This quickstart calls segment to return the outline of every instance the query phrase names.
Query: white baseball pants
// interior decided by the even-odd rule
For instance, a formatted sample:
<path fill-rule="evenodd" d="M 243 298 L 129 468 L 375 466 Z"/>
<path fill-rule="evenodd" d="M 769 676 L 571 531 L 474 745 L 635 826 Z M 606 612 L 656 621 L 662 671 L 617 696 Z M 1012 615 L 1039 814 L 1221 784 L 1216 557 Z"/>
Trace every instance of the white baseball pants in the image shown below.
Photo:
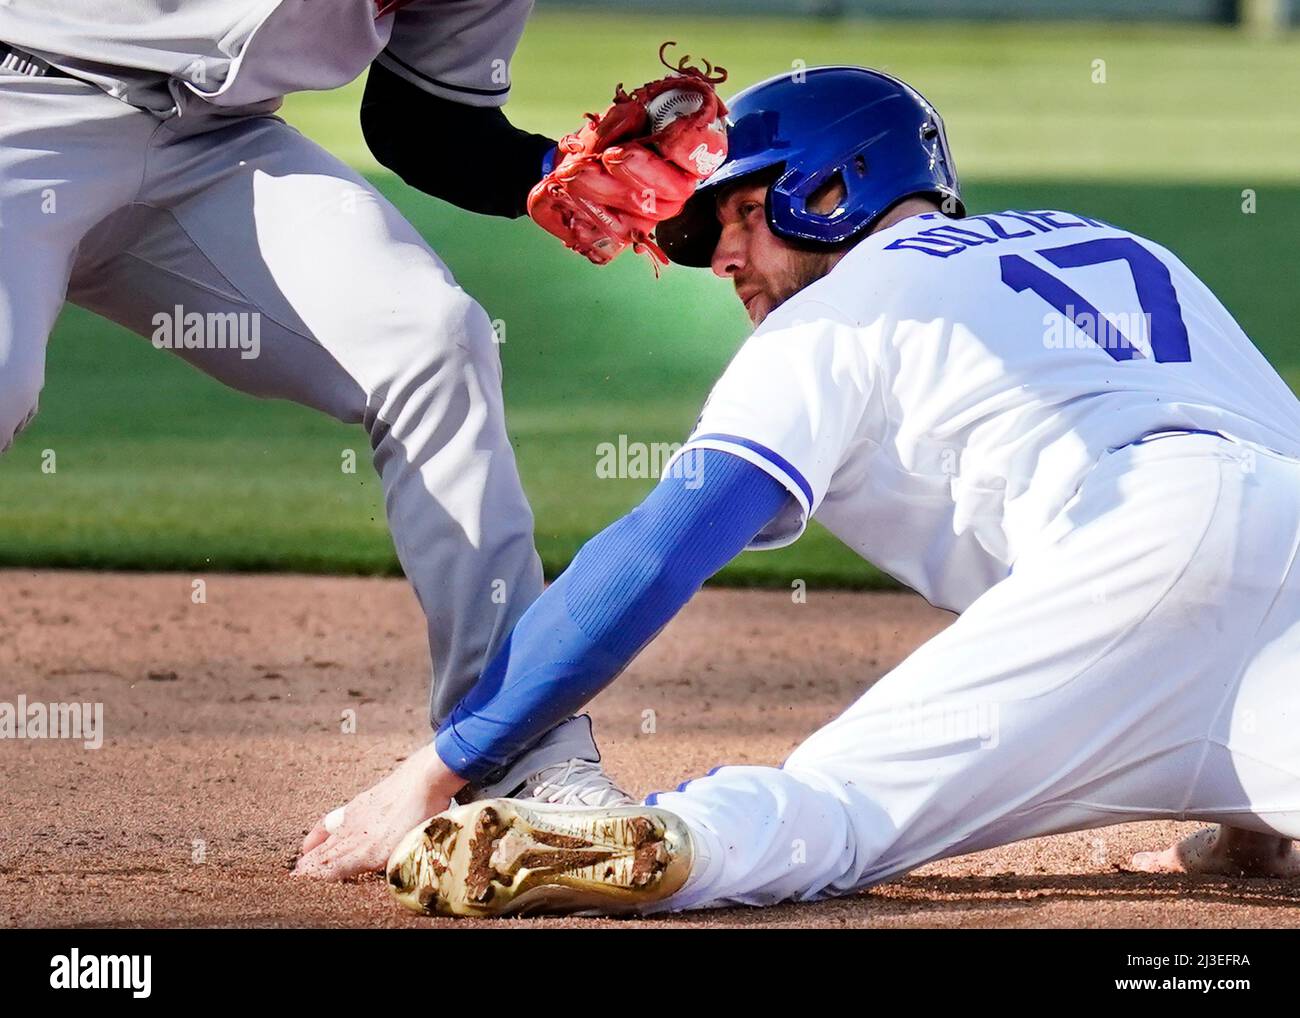
<path fill-rule="evenodd" d="M 65 78 L 0 75 L 0 450 L 34 414 L 43 381 L 46 340 L 65 297 L 148 337 L 160 311 L 260 314 L 260 353 L 248 359 L 239 348 L 176 351 L 225 384 L 254 395 L 290 399 L 367 429 L 398 556 L 427 616 L 434 669 L 430 714 L 435 725 L 473 684 L 495 647 L 541 590 L 542 573 L 532 540 L 532 515 L 522 490 L 504 422 L 498 353 L 490 320 L 410 224 L 363 178 L 275 117 L 184 117 L 163 123 L 83 83 Z M 580 724 L 551 754 L 558 760 L 590 753 L 589 726 Z"/>
<path fill-rule="evenodd" d="M 1159 437 L 1106 455 L 1032 553 L 942 632 L 879 681 L 841 716 L 805 741 L 780 768 L 731 765 L 651 800 L 685 819 L 699 851 L 686 887 L 654 910 L 818 899 L 891 879 L 929 861 L 1042 835 L 1145 819 L 1196 819 L 1300 838 L 1300 462 L 1209 435 Z"/>

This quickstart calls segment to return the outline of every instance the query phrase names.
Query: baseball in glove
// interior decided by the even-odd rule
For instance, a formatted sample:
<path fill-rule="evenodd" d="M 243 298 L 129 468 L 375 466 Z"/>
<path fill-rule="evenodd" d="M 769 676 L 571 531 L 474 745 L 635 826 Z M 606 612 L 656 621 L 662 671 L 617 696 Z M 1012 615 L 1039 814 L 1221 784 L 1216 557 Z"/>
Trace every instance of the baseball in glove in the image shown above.
<path fill-rule="evenodd" d="M 689 54 L 673 65 L 663 55 L 674 42 L 664 42 L 659 51 L 661 61 L 674 72 L 628 93 L 619 84 L 612 104 L 603 115 L 587 114 L 584 126 L 559 140 L 554 168 L 529 192 L 528 213 L 538 224 L 595 264 L 606 264 L 628 246 L 664 265 L 668 260 L 652 238 L 656 224 L 677 214 L 698 185 L 723 163 L 728 152 L 724 120 L 727 110 L 714 87 L 726 80 L 727 71 L 704 60 L 705 70 L 689 65 Z"/>

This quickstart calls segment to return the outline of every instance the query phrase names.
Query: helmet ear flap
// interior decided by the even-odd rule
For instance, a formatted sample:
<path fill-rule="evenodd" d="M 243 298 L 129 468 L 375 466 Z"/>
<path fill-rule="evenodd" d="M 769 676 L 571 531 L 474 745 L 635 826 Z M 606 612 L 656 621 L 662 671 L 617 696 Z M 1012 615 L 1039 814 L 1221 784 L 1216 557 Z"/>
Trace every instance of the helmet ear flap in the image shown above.
<path fill-rule="evenodd" d="M 807 173 L 796 167 L 791 169 L 774 183 L 768 193 L 768 225 L 780 236 L 819 245 L 837 245 L 851 239 L 870 223 L 870 204 L 857 199 L 867 185 L 868 165 L 866 151 L 869 141 L 817 172 Z M 825 208 L 825 202 L 838 185 L 840 197 L 832 208 Z"/>

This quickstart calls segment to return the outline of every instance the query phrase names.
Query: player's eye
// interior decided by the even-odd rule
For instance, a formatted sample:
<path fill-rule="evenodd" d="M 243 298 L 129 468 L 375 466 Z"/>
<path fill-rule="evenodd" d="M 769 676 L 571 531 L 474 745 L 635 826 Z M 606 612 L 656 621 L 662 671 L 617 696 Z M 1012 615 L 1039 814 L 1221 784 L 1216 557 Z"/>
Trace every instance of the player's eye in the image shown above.
<path fill-rule="evenodd" d="M 739 209 L 740 217 L 747 218 L 755 212 L 763 208 L 762 203 L 751 201 L 742 202 Z"/>

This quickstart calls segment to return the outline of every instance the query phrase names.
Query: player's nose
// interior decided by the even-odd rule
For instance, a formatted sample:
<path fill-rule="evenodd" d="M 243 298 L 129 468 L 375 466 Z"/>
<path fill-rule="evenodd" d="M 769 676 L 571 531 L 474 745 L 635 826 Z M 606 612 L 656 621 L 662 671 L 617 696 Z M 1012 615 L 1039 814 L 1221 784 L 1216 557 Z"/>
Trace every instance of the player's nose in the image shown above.
<path fill-rule="evenodd" d="M 745 263 L 741 232 L 731 227 L 723 227 L 713 253 L 711 264 L 712 271 L 721 278 L 730 278 L 742 269 Z"/>

